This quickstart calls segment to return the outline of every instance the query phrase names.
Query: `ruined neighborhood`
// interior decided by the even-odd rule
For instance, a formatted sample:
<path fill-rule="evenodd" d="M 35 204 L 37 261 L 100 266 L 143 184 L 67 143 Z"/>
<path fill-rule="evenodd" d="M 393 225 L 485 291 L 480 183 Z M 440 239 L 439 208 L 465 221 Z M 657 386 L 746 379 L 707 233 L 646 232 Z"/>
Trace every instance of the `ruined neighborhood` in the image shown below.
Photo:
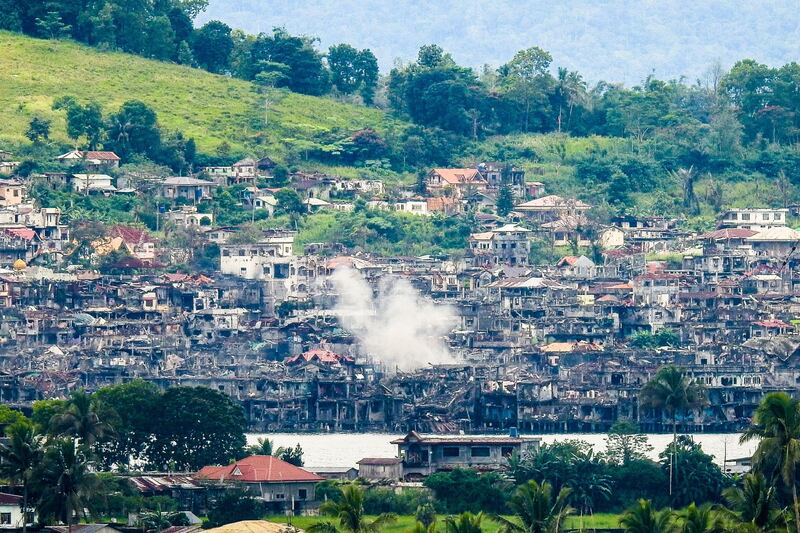
<path fill-rule="evenodd" d="M 68 171 L 16 176 L 12 158 L 0 197 L 0 399 L 24 410 L 36 400 L 65 397 L 77 389 L 93 390 L 139 378 L 160 386 L 199 385 L 223 392 L 242 405 L 251 431 L 352 431 L 505 433 L 511 428 L 525 433 L 605 432 L 619 419 L 635 420 L 645 432 L 669 431 L 671 422 L 666 412 L 638 407 L 638 392 L 663 364 L 676 364 L 707 388 L 709 403 L 676 420 L 685 432 L 724 432 L 745 428 L 761 398 L 768 392 L 795 390 L 800 380 L 798 367 L 800 286 L 794 208 L 749 207 L 722 211 L 712 232 L 691 231 L 680 218 L 618 215 L 599 223 L 589 203 L 552 194 L 507 162 L 480 162 L 469 168 L 432 168 L 424 177 L 425 187 L 410 186 L 388 201 L 381 181 L 347 179 L 325 174 L 292 173 L 288 186 L 299 193 L 304 211 L 393 210 L 422 217 L 445 216 L 477 209 L 476 226 L 461 254 L 399 257 L 377 255 L 331 243 L 297 244 L 292 230 L 264 229 L 244 235 L 242 227 L 218 225 L 206 203 L 224 187 L 242 184 L 241 211 L 275 210 L 278 188 L 268 187 L 275 164 L 268 158 L 242 160 L 228 167 L 201 168 L 193 177 L 168 177 L 156 183 L 120 173 L 116 153 L 71 151 L 57 159 L 86 167 L 84 174 Z M 33 187 L 66 188 L 85 195 L 114 196 L 156 194 L 170 204 L 159 213 L 160 223 L 190 231 L 191 246 L 173 246 L 142 226 L 102 225 L 89 237 L 65 220 L 69 214 L 39 205 L 28 193 Z M 192 273 L 168 268 L 171 261 L 213 246 L 219 252 L 210 268 Z M 502 217 L 494 209 L 504 188 L 512 189 L 514 204 Z"/>

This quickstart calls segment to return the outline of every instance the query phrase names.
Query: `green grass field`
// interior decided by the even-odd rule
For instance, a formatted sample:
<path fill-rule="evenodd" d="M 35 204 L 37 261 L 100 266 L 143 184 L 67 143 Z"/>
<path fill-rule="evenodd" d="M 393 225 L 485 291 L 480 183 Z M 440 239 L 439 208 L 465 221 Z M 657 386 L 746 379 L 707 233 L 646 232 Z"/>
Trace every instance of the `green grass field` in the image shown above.
<path fill-rule="evenodd" d="M 574 516 L 569 518 L 566 525 L 566 529 L 585 529 L 590 530 L 594 528 L 618 528 L 620 515 L 614 514 L 596 514 L 591 516 Z M 395 523 L 383 529 L 384 533 L 407 533 L 413 530 L 415 523 L 415 517 L 402 514 Z M 305 529 L 311 525 L 325 520 L 336 520 L 329 517 L 296 516 L 291 519 L 293 525 L 301 529 Z M 498 524 L 487 517 L 482 524 L 484 533 L 497 533 L 500 528 Z M 265 519 L 278 523 L 287 523 L 287 516 L 272 516 Z M 437 530 L 443 531 L 444 514 L 437 517 Z"/>
<path fill-rule="evenodd" d="M 63 95 L 71 95 L 82 101 L 95 100 L 101 104 L 106 114 L 114 112 L 125 100 L 139 99 L 156 109 L 163 128 L 182 131 L 195 139 L 201 151 L 212 152 L 225 140 L 235 150 L 251 149 L 260 145 L 256 152 L 281 156 L 289 148 L 299 151 L 312 146 L 321 136 L 333 133 L 342 136 L 368 126 L 380 130 L 397 125 L 378 110 L 340 103 L 328 98 L 305 96 L 282 90 L 271 90 L 266 95 L 258 92 L 258 87 L 248 82 L 173 64 L 155 61 L 128 54 L 102 51 L 67 41 L 42 40 L 0 31 L 0 106 L 6 113 L 0 125 L 0 141 L 21 142 L 31 117 L 38 115 L 53 120 L 53 138 L 67 142 L 63 114 L 51 110 L 52 100 Z M 265 129 L 265 99 L 271 101 Z"/>

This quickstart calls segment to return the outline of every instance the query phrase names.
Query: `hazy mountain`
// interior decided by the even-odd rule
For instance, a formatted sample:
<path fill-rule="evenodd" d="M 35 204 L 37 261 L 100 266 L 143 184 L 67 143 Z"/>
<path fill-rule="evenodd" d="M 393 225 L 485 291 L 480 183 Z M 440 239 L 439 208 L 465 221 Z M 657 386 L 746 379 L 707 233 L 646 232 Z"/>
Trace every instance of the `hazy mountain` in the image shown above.
<path fill-rule="evenodd" d="M 274 26 L 284 26 L 291 32 L 319 36 L 323 48 L 341 42 L 371 48 L 380 60 L 382 70 L 387 71 L 396 59 L 408 60 L 414 58 L 420 45 L 435 42 L 447 49 L 460 63 L 477 67 L 486 63 L 498 65 L 506 61 L 519 49 L 538 44 L 554 55 L 554 64 L 580 70 L 588 80 L 637 82 L 652 72 L 659 77 L 670 78 L 684 75 L 693 81 L 717 60 L 726 68 L 739 58 L 752 57 L 771 66 L 800 59 L 800 1 L 759 0 L 755 2 L 712 0 L 661 0 L 657 1 L 601 0 L 551 2 L 540 0 L 432 0 L 210 0 L 209 9 L 197 19 L 199 24 L 214 18 L 250 32 L 268 31 Z"/>

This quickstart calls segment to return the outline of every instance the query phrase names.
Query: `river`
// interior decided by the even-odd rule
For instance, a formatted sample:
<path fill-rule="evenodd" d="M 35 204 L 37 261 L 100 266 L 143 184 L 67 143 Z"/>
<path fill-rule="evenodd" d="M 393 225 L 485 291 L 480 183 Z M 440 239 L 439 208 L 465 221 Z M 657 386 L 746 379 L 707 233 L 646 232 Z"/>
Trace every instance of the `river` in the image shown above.
<path fill-rule="evenodd" d="M 377 433 L 327 433 L 319 434 L 297 433 L 272 433 L 270 434 L 248 434 L 248 444 L 254 444 L 259 437 L 269 437 L 276 446 L 294 446 L 299 443 L 304 451 L 305 466 L 311 468 L 353 466 L 363 457 L 395 457 L 398 449 L 389 441 L 402 436 L 397 434 Z M 739 434 L 705 434 L 693 434 L 695 441 L 701 444 L 704 451 L 714 457 L 716 461 L 721 467 L 725 457 L 729 459 L 750 456 L 756 448 L 756 442 L 750 442 L 743 445 L 739 444 Z M 606 434 L 548 434 L 538 436 L 548 443 L 570 439 L 580 439 L 592 444 L 596 452 L 604 451 Z M 650 455 L 651 459 L 657 459 L 658 453 L 664 449 L 673 437 L 669 434 L 647 434 L 648 441 L 654 448 Z"/>

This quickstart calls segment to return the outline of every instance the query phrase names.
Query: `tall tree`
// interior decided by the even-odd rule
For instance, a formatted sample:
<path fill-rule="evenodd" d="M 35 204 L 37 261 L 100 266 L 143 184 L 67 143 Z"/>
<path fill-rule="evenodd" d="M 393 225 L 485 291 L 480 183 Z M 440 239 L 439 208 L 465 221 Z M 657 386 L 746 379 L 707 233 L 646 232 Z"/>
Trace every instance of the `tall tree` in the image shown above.
<path fill-rule="evenodd" d="M 552 55 L 538 47 L 532 47 L 516 53 L 512 60 L 500 69 L 500 74 L 506 90 L 521 101 L 524 119 L 523 131 L 530 131 L 530 116 L 534 102 L 538 100 L 543 101 L 551 83 L 551 78 L 547 71 L 552 61 Z"/>
<path fill-rule="evenodd" d="M 800 462 L 800 401 L 783 392 L 766 394 L 754 413 L 752 425 L 743 433 L 740 441 L 743 443 L 758 439 L 758 446 L 753 457 L 755 470 L 770 479 L 780 478 L 791 492 L 796 529 L 800 532 L 800 509 L 798 501 L 796 475 L 797 467 Z"/>
<path fill-rule="evenodd" d="M 356 64 L 358 54 L 358 50 L 348 44 L 343 43 L 330 47 L 327 55 L 328 63 L 331 73 L 331 81 L 336 88 L 343 94 L 350 94 L 356 91 L 361 81 Z"/>
<path fill-rule="evenodd" d="M 647 436 L 643 434 L 637 425 L 629 421 L 617 421 L 610 429 L 606 441 L 606 454 L 613 463 L 625 466 L 636 460 L 646 460 L 648 452 L 652 451 L 653 447 L 648 444 Z"/>
<path fill-rule="evenodd" d="M 52 517 L 68 525 L 70 533 L 77 518 L 82 515 L 96 484 L 96 476 L 92 472 L 92 466 L 85 450 L 75 438 L 56 439 L 47 448 L 43 458 L 35 472 L 36 488 L 39 495 L 38 506 L 40 516 Z"/>
<path fill-rule="evenodd" d="M 33 424 L 27 420 L 20 420 L 7 427 L 5 431 L 6 435 L 9 439 L 7 444 L 0 444 L 0 475 L 4 478 L 12 481 L 21 484 L 23 492 L 22 509 L 23 519 L 22 532 L 26 533 L 29 509 L 29 490 L 32 483 L 35 470 L 41 461 L 43 452 L 42 437 L 36 433 Z"/>
<path fill-rule="evenodd" d="M 510 184 L 505 182 L 500 185 L 496 202 L 496 206 L 497 214 L 501 216 L 506 216 L 514 209 L 514 198 L 513 191 Z"/>
<path fill-rule="evenodd" d="M 192 50 L 194 58 L 199 65 L 212 72 L 221 73 L 227 71 L 230 65 L 230 57 L 234 47 L 231 27 L 217 20 L 212 20 L 205 24 L 195 32 L 192 41 Z"/>
<path fill-rule="evenodd" d="M 161 146 L 161 132 L 157 122 L 157 117 L 155 112 L 152 108 L 140 101 L 130 100 L 123 103 L 118 112 L 110 117 L 107 133 L 107 144 L 122 158 L 126 160 L 135 154 L 144 155 L 152 160 L 157 161 Z"/>
<path fill-rule="evenodd" d="M 106 467 L 113 465 L 127 465 L 131 459 L 135 461 L 147 461 L 148 449 L 154 430 L 154 425 L 158 423 L 159 402 L 161 398 L 161 393 L 156 386 L 151 383 L 138 379 L 126 383 L 100 389 L 93 396 L 96 401 L 108 415 L 109 422 L 114 429 L 113 436 L 100 438 L 96 448 L 99 461 Z"/>
<path fill-rule="evenodd" d="M 241 406 L 225 394 L 203 387 L 175 387 L 169 389 L 162 395 L 159 405 L 158 417 L 150 447 L 149 460 L 153 467 L 166 468 L 171 465 L 180 469 L 198 470 L 204 466 L 225 463 L 236 457 L 240 457 L 246 442 L 245 438 L 246 422 Z"/>
<path fill-rule="evenodd" d="M 288 75 L 286 81 L 282 85 L 293 91 L 305 94 L 320 95 L 327 93 L 330 87 L 330 77 L 329 72 L 322 60 L 321 54 L 314 48 L 315 40 L 311 38 L 291 35 L 283 28 L 274 28 L 272 34 L 260 33 L 249 47 L 251 56 L 248 71 L 248 77 L 252 79 L 263 70 L 263 65 L 269 63 L 285 64 L 288 68 Z"/>
<path fill-rule="evenodd" d="M 37 144 L 49 139 L 50 130 L 51 124 L 49 120 L 39 117 L 35 117 L 30 120 L 25 136 L 35 144 Z"/>
<path fill-rule="evenodd" d="M 79 104 L 73 97 L 67 96 L 57 99 L 53 104 L 53 109 L 58 110 L 66 110 L 67 133 L 73 140 L 77 141 L 82 138 L 86 140 L 87 147 L 91 150 L 96 149 L 101 140 L 105 128 L 105 124 L 103 119 L 101 106 L 96 101 L 91 101 L 84 105 Z"/>
<path fill-rule="evenodd" d="M 112 431 L 107 422 L 101 418 L 97 403 L 91 395 L 81 389 L 72 393 L 63 412 L 55 416 L 50 423 L 52 432 L 56 435 L 73 437 L 80 440 L 81 444 L 92 447 L 96 441 Z"/>
<path fill-rule="evenodd" d="M 661 367 L 654 377 L 643 388 L 640 393 L 640 405 L 662 410 L 671 418 L 673 429 L 673 449 L 677 441 L 677 419 L 678 415 L 692 409 L 702 406 L 706 401 L 705 391 L 703 387 L 688 377 L 679 369 L 672 365 Z M 670 458 L 669 479 L 669 494 L 672 495 L 673 489 L 674 463 L 674 452 Z"/>

